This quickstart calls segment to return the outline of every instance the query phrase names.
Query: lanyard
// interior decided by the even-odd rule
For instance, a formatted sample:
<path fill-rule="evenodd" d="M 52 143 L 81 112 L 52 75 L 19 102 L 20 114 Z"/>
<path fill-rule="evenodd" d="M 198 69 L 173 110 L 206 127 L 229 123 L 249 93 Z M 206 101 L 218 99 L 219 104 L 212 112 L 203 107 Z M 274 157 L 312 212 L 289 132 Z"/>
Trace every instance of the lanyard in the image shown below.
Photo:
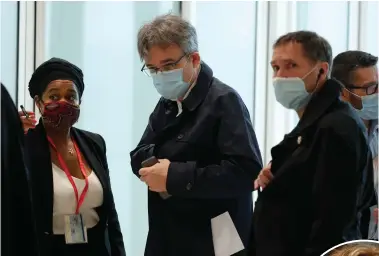
<path fill-rule="evenodd" d="M 85 167 L 78 148 L 76 143 L 73 140 L 73 144 L 77 155 L 80 168 L 83 175 L 85 179 L 85 186 L 79 198 L 79 195 L 78 190 L 74 181 L 71 174 L 70 173 L 67 166 L 62 157 L 57 150 L 56 146 L 55 145 L 50 137 L 47 137 L 50 144 L 54 149 L 56 152 L 59 161 L 61 166 L 72 186 L 73 187 L 77 203 L 77 208 L 76 206 L 75 214 L 79 214 L 79 209 L 82 204 L 83 204 L 86 193 L 87 195 L 89 185 L 88 178 L 85 171 Z"/>

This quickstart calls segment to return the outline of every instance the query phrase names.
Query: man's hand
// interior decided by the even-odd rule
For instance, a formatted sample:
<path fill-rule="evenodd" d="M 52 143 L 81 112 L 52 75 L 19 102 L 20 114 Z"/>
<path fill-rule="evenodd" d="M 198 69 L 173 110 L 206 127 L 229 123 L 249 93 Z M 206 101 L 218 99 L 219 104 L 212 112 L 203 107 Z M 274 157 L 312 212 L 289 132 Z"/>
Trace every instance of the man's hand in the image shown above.
<path fill-rule="evenodd" d="M 166 185 L 168 170 L 170 163 L 171 162 L 167 159 L 159 159 L 159 163 L 155 164 L 154 166 L 142 168 L 139 170 L 139 174 L 141 175 L 140 179 L 146 183 L 151 191 L 158 192 L 166 192 Z"/>
<path fill-rule="evenodd" d="M 254 182 L 254 190 L 258 190 L 256 189 L 261 188 L 263 189 L 270 183 L 273 178 L 273 176 L 271 172 L 271 161 L 267 166 L 262 169 L 258 176 L 258 177 Z"/>

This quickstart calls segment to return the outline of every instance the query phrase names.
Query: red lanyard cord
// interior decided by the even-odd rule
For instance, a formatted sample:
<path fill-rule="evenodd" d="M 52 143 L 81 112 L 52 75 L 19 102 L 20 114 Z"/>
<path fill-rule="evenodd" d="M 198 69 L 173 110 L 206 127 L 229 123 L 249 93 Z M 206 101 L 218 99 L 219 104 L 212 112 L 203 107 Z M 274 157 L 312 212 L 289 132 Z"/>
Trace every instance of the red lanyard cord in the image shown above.
<path fill-rule="evenodd" d="M 85 186 L 80 196 L 79 195 L 78 190 L 70 172 L 66 164 L 61 155 L 58 151 L 55 145 L 50 137 L 47 137 L 49 142 L 52 147 L 56 152 L 59 162 L 61 166 L 72 186 L 73 187 L 77 203 L 77 208 L 76 206 L 75 214 L 79 214 L 79 210 L 81 205 L 83 204 L 85 197 L 88 191 L 89 185 L 88 178 L 85 170 L 85 166 L 82 159 L 80 152 L 76 143 L 73 140 L 73 143 L 77 156 L 79 164 L 80 169 L 85 179 Z"/>

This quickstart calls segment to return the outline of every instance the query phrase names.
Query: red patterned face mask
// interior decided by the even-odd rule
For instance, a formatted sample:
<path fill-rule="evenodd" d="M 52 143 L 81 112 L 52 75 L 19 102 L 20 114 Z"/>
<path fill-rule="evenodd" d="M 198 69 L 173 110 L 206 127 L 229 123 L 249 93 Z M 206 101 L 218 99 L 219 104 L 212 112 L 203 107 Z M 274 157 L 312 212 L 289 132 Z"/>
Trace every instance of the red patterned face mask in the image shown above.
<path fill-rule="evenodd" d="M 77 122 L 80 114 L 80 108 L 78 105 L 74 105 L 69 103 L 65 101 L 57 101 L 59 102 L 45 103 L 44 106 L 44 110 L 42 116 L 42 117 L 45 123 L 47 123 L 52 126 L 57 128 L 60 127 L 70 127 Z"/>

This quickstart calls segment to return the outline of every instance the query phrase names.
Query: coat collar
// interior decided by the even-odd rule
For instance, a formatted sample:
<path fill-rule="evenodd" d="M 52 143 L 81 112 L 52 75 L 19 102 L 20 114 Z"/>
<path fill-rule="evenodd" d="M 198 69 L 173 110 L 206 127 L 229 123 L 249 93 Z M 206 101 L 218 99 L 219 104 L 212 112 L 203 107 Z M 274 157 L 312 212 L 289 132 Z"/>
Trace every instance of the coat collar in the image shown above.
<path fill-rule="evenodd" d="M 203 61 L 201 64 L 201 68 L 197 79 L 196 84 L 192 89 L 190 93 L 187 98 L 183 101 L 183 106 L 187 108 L 190 111 L 192 111 L 198 107 L 205 98 L 208 92 L 210 86 L 213 79 L 213 72 L 211 68 L 206 64 Z"/>
<path fill-rule="evenodd" d="M 332 79 L 328 79 L 323 86 L 318 92 L 313 95 L 304 112 L 303 115 L 298 124 L 292 132 L 287 135 L 288 137 L 296 136 L 307 128 L 311 126 L 319 120 L 329 109 L 331 105 L 340 100 L 339 98 L 341 93 L 341 84 L 336 80 Z"/>
<path fill-rule="evenodd" d="M 212 81 L 213 81 L 213 71 L 206 63 L 202 62 L 201 63 L 200 71 L 194 87 L 193 87 L 188 95 L 182 102 L 183 109 L 191 111 L 195 110 L 202 102 L 205 98 L 207 94 Z M 163 99 L 165 107 L 169 109 L 177 108 L 177 103 L 171 100 Z"/>

